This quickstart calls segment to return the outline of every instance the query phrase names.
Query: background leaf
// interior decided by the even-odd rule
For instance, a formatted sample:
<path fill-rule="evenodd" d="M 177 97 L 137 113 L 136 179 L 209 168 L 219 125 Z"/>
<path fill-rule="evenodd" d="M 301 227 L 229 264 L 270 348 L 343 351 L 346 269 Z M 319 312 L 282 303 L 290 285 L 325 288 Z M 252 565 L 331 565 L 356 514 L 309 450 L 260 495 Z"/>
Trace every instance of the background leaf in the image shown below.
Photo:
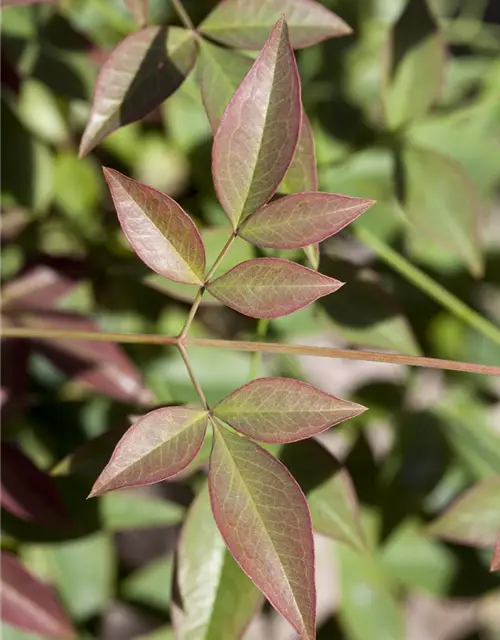
<path fill-rule="evenodd" d="M 310 437 L 363 412 L 365 407 L 337 398 L 318 389 L 309 384 L 290 378 L 259 378 L 248 383 L 220 401 L 213 409 L 214 415 L 245 435 L 259 441 L 274 443 L 292 442 Z"/>
<path fill-rule="evenodd" d="M 212 515 L 207 487 L 203 487 L 191 507 L 185 523 L 178 551 L 177 567 L 178 599 L 173 606 L 173 619 L 179 637 L 194 640 L 232 640 L 239 637 L 255 613 L 262 598 L 257 588 L 243 572 L 228 551 L 215 523 Z"/>
<path fill-rule="evenodd" d="M 274 318 L 286 315 L 305 307 L 314 300 L 338 290 L 344 284 L 334 279 L 327 277 L 307 268 L 286 260 L 274 258 L 263 258 L 246 261 L 207 285 L 208 291 L 226 305 L 250 317 L 265 318 Z"/>
<path fill-rule="evenodd" d="M 427 0 L 408 0 L 404 9 L 391 31 L 388 46 L 385 75 L 385 85 L 384 98 L 387 120 L 390 127 L 397 129 L 409 121 L 423 116 L 436 99 L 442 85 L 446 52 L 443 37 L 436 19 L 429 6 Z"/>
<path fill-rule="evenodd" d="M 168 407 L 155 410 L 142 417 L 130 428 L 117 445 L 110 461 L 97 480 L 90 495 L 95 496 L 118 488 L 151 484 L 171 477 L 183 469 L 193 459 L 200 448 L 204 438 L 207 424 L 207 416 L 205 411 L 184 407 Z"/>
<path fill-rule="evenodd" d="M 50 587 L 38 580 L 28 572 L 12 554 L 2 551 L 1 556 L 2 580 L 1 600 L 2 606 L 2 620 L 14 626 L 27 631 L 56 638 L 73 638 L 74 634 L 72 627 Z"/>
<path fill-rule="evenodd" d="M 306 500 L 290 474 L 276 459 L 248 439 L 233 434 L 224 428 L 216 428 L 214 436 L 214 446 L 211 457 L 209 476 L 210 497 L 215 519 L 225 541 L 236 560 L 278 611 L 289 621 L 305 640 L 312 640 L 315 635 L 314 549 L 309 511 Z M 268 492 L 271 485 L 273 489 L 272 497 Z"/>
<path fill-rule="evenodd" d="M 125 38 L 108 57 L 101 70 L 95 89 L 90 117 L 81 141 L 80 156 L 85 155 L 114 130 L 147 115 L 178 88 L 194 65 L 196 57 L 196 44 L 190 32 L 182 28 L 150 26 Z"/>
<path fill-rule="evenodd" d="M 496 477 L 484 481 L 478 484 L 461 496 L 436 520 L 429 525 L 427 531 L 430 535 L 446 539 L 461 544 L 487 548 L 495 546 L 498 533 L 500 529 L 500 511 L 498 507 L 500 499 L 500 478 Z"/>
<path fill-rule="evenodd" d="M 202 239 L 194 223 L 176 202 L 161 192 L 133 180 L 113 170 L 105 168 L 105 174 L 122 228 L 134 250 L 149 267 L 161 275 L 177 282 L 201 284 L 204 280 L 205 262 L 205 253 Z"/>
<path fill-rule="evenodd" d="M 473 184 L 460 166 L 450 159 L 423 148 L 409 147 L 404 150 L 402 158 L 404 170 L 404 209 L 411 223 L 425 235 L 428 241 L 459 258 L 474 276 L 478 276 L 482 273 L 483 265 L 482 253 L 478 237 L 478 209 L 477 196 Z M 433 179 L 438 174 L 439 180 Z"/>
<path fill-rule="evenodd" d="M 212 155 L 212 169 L 215 188 L 220 202 L 235 228 L 240 220 L 269 200 L 276 190 L 292 160 L 299 134 L 301 114 L 300 93 L 300 81 L 293 52 L 290 46 L 286 24 L 282 18 L 275 26 L 257 59 L 229 103 L 214 139 Z"/>
<path fill-rule="evenodd" d="M 267 0 L 261 1 L 227 0 L 218 5 L 199 27 L 202 32 L 227 45 L 243 49 L 259 49 L 264 43 L 270 28 L 283 14 L 289 24 L 293 48 L 309 46 L 328 38 L 341 36 L 351 33 L 350 28 L 336 15 L 314 0 Z"/>

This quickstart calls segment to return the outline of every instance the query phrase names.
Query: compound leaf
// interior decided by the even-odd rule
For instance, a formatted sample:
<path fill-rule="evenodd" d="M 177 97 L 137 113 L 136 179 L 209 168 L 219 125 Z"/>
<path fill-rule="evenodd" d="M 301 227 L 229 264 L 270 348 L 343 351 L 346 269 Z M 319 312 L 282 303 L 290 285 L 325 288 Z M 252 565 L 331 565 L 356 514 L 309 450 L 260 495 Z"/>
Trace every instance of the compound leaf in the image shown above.
<path fill-rule="evenodd" d="M 275 258 L 257 258 L 242 263 L 208 285 L 209 292 L 226 305 L 241 313 L 254 318 L 276 318 L 290 314 L 306 306 L 320 297 L 327 295 L 339 289 L 344 283 L 287 260 Z"/>
<path fill-rule="evenodd" d="M 215 415 L 242 433 L 254 439 L 269 443 L 286 443 L 308 438 L 365 411 L 365 407 L 338 398 L 322 391 L 307 383 L 290 378 L 273 377 L 256 379 L 238 389 L 218 403 L 213 410 Z"/>
<path fill-rule="evenodd" d="M 50 586 L 42 582 L 29 573 L 12 554 L 1 551 L 1 567 L 2 571 L 1 580 L 1 616 L 3 621 L 15 627 L 25 631 L 53 638 L 74 638 L 74 632 L 68 619 Z"/>
<path fill-rule="evenodd" d="M 271 198 L 284 176 L 292 160 L 299 136 L 301 116 L 300 81 L 293 52 L 290 46 L 286 21 L 279 19 L 260 54 L 227 106 L 214 139 L 212 155 L 212 170 L 215 187 L 220 203 L 236 229 L 241 218 L 256 210 Z"/>
<path fill-rule="evenodd" d="M 102 67 L 95 88 L 91 112 L 80 146 L 80 156 L 86 155 L 90 151 L 109 134 L 120 127 L 144 117 L 158 106 L 180 86 L 194 65 L 196 58 L 197 46 L 191 32 L 178 27 L 149 26 L 128 36 L 112 51 Z"/>
<path fill-rule="evenodd" d="M 109 462 L 95 483 L 90 495 L 95 496 L 123 487 L 140 486 L 159 482 L 175 475 L 183 469 L 193 460 L 200 448 L 205 435 L 207 423 L 207 413 L 200 409 L 177 406 L 157 409 L 140 418 L 125 434 L 116 447 Z"/>
<path fill-rule="evenodd" d="M 190 509 L 182 532 L 177 554 L 177 574 L 179 602 L 174 602 L 172 610 L 174 622 L 179 638 L 190 638 L 190 640 L 232 640 L 239 638 L 255 612 L 261 600 L 260 592 L 240 568 L 229 552 L 212 516 L 208 491 L 206 486 L 199 493 Z"/>
<path fill-rule="evenodd" d="M 131 179 L 112 169 L 104 168 L 104 173 L 109 186 L 122 229 L 134 250 L 144 263 L 158 274 L 177 282 L 192 284 L 201 284 L 204 278 L 205 268 L 205 252 L 202 238 L 196 226 L 187 213 L 170 197 L 157 190 Z"/>
<path fill-rule="evenodd" d="M 320 242 L 337 233 L 374 204 L 374 200 L 317 192 L 309 192 L 289 195 L 264 206 L 246 219 L 238 231 L 243 238 L 257 246 L 284 249 L 303 248 L 310 244 Z"/>
<path fill-rule="evenodd" d="M 351 33 L 351 29 L 341 18 L 313 0 L 224 0 L 215 8 L 200 26 L 202 32 L 227 45 L 243 49 L 259 49 L 264 43 L 270 28 L 283 14 L 289 24 L 291 41 L 294 48 L 306 47 L 332 37 L 339 37 Z"/>
<path fill-rule="evenodd" d="M 211 457 L 209 475 L 209 488 L 213 513 L 221 534 L 235 559 L 277 610 L 290 622 L 304 640 L 312 640 L 315 636 L 315 609 L 314 548 L 310 515 L 306 500 L 300 488 L 284 466 L 270 454 L 253 442 L 223 428 L 216 428 L 214 436 L 214 445 Z"/>

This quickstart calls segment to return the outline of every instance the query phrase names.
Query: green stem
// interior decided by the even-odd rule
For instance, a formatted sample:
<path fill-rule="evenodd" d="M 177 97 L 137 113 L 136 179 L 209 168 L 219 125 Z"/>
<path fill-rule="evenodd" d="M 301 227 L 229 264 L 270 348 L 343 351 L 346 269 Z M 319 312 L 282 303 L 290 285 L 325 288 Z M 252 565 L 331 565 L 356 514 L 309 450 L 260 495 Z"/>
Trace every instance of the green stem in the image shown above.
<path fill-rule="evenodd" d="M 357 228 L 355 232 L 358 238 L 369 247 L 383 260 L 416 286 L 461 320 L 487 337 L 500 346 L 500 329 L 466 304 L 412 264 L 388 245 L 365 229 Z"/>
<path fill-rule="evenodd" d="M 261 352 L 255 351 L 252 356 L 250 371 L 250 380 L 255 379 L 258 375 L 260 367 L 261 359 Z M 260 319 L 258 322 L 256 336 L 258 341 L 263 341 L 267 334 L 270 322 L 269 319 Z"/>
<path fill-rule="evenodd" d="M 190 30 L 195 31 L 195 27 L 188 14 L 184 8 L 180 0 L 172 0 L 172 4 L 180 19 L 186 27 L 186 28 Z"/>
<path fill-rule="evenodd" d="M 374 352 L 299 345 L 201 338 L 191 338 L 185 340 L 181 346 L 201 347 L 250 352 L 258 351 L 263 352 L 288 354 L 297 356 L 304 355 L 376 362 L 466 372 L 496 376 L 500 376 L 500 366 L 485 365 L 424 357 Z M 137 344 L 155 344 L 167 346 L 179 346 L 179 338 L 149 334 L 104 333 L 95 331 L 70 331 L 54 329 L 40 329 L 24 327 L 4 327 L 0 334 L 0 338 L 6 338 L 50 340 L 88 340 L 92 341 Z"/>
<path fill-rule="evenodd" d="M 177 343 L 177 347 L 180 353 L 185 365 L 188 372 L 190 378 L 200 401 L 205 410 L 209 411 L 209 407 L 207 402 L 203 391 L 197 379 L 193 369 L 191 365 L 187 351 L 183 343 Z"/>
<path fill-rule="evenodd" d="M 205 279 L 205 283 L 208 283 L 226 255 L 230 248 L 236 237 L 236 233 L 234 230 L 226 242 L 219 255 L 213 264 L 208 273 Z"/>
<path fill-rule="evenodd" d="M 188 333 L 190 327 L 193 321 L 202 299 L 204 292 L 204 287 L 200 287 L 196 295 L 181 333 L 179 334 L 178 338 L 180 342 L 184 341 L 184 340 Z"/>

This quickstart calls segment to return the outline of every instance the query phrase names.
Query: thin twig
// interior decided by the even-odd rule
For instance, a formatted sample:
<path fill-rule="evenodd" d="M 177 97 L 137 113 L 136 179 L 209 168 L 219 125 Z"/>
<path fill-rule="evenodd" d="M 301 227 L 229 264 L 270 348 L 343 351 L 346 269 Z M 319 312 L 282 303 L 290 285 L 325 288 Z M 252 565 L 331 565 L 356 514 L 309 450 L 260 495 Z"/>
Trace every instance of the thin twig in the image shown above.
<path fill-rule="evenodd" d="M 302 345 L 199 338 L 189 338 L 184 341 L 184 346 L 210 348 L 251 352 L 263 352 L 345 359 L 377 362 L 466 372 L 496 376 L 500 376 L 500 366 L 486 365 L 416 356 L 412 356 L 357 350 L 352 350 Z M 69 331 L 54 329 L 39 329 L 23 327 L 4 327 L 1 332 L 0 337 L 5 338 L 18 338 L 48 340 L 86 340 L 104 342 L 139 344 L 155 344 L 169 346 L 178 346 L 179 338 L 149 334 L 105 333 L 89 331 Z"/>
<path fill-rule="evenodd" d="M 213 264 L 208 273 L 205 279 L 205 282 L 208 283 L 226 255 L 230 248 L 236 237 L 236 232 L 232 232 L 230 236 L 226 242 L 219 255 Z"/>
<path fill-rule="evenodd" d="M 188 30 L 195 31 L 195 27 L 188 14 L 184 8 L 180 0 L 172 0 L 172 4 L 179 17 Z"/>
<path fill-rule="evenodd" d="M 191 380 L 194 387 L 201 403 L 205 410 L 209 411 L 209 407 L 205 396 L 200 384 L 197 379 L 193 369 L 191 365 L 187 351 L 183 343 L 178 342 L 177 347 L 181 355 Z"/>
<path fill-rule="evenodd" d="M 183 328 L 178 338 L 180 342 L 184 341 L 184 340 L 188 333 L 190 327 L 193 321 L 202 299 L 205 288 L 201 287 L 198 291 L 193 302 L 187 318 Z"/>

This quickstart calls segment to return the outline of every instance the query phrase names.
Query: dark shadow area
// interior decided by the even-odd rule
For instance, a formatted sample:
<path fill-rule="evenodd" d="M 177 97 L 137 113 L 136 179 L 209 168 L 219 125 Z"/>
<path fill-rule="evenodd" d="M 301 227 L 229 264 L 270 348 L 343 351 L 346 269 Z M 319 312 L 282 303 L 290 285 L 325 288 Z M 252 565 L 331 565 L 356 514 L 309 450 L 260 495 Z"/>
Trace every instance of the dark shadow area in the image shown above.
<path fill-rule="evenodd" d="M 298 442 L 285 445 L 280 454 L 280 458 L 283 463 L 289 470 L 297 481 L 305 494 L 322 484 L 343 468 L 340 464 L 323 446 L 313 439 L 309 439 Z"/>

